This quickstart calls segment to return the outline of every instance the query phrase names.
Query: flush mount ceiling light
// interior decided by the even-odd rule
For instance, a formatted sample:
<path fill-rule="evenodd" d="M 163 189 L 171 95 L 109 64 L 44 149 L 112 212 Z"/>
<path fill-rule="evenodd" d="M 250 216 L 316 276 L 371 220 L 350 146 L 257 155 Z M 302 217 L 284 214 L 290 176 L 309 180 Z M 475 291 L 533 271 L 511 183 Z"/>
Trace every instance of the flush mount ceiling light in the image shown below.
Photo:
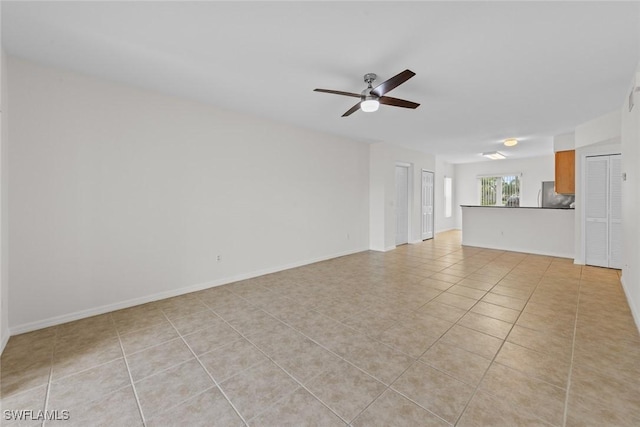
<path fill-rule="evenodd" d="M 493 160 L 505 159 L 507 157 L 506 156 L 499 152 L 495 151 L 496 152 L 490 152 L 482 153 L 482 156 L 486 157 Z"/>
<path fill-rule="evenodd" d="M 504 145 L 508 147 L 510 147 L 514 146 L 518 144 L 518 140 L 514 138 L 510 138 L 505 140 L 504 141 Z"/>

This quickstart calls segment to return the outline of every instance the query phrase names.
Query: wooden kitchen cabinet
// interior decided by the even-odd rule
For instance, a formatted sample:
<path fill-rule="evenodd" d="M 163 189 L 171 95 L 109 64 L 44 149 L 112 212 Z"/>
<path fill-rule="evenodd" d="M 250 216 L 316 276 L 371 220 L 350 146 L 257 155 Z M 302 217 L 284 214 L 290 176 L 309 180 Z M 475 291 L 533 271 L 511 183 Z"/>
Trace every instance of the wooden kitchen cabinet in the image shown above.
<path fill-rule="evenodd" d="M 568 150 L 566 151 L 559 151 L 555 153 L 555 192 L 561 194 L 575 194 L 575 150 Z"/>

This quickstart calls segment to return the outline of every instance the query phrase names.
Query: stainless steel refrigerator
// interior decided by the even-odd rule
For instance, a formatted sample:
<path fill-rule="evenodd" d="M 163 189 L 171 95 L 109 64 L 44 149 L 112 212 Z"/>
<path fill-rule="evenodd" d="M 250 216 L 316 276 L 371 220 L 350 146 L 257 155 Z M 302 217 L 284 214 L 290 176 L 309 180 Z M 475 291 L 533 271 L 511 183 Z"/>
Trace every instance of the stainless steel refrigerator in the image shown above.
<path fill-rule="evenodd" d="M 559 194 L 555 192 L 555 181 L 547 181 L 542 183 L 541 193 L 539 197 L 539 205 L 543 208 L 564 208 L 566 209 L 573 208 L 575 204 L 575 195 L 571 195 Z"/>

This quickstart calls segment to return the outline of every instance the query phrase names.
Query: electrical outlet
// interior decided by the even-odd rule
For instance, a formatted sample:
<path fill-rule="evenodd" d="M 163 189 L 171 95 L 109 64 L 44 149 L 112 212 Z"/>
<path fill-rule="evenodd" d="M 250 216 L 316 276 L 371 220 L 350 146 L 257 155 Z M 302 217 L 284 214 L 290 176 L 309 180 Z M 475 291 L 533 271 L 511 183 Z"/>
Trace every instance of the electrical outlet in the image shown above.
<path fill-rule="evenodd" d="M 217 261 L 220 262 L 221 260 L 221 255 L 217 255 Z"/>

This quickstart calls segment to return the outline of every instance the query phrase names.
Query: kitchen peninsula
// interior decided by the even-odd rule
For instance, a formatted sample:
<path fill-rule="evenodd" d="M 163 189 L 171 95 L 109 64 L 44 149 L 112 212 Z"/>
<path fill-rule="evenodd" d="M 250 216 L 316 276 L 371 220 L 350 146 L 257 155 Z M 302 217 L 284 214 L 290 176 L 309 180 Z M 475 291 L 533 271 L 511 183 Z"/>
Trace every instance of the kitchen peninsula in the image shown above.
<path fill-rule="evenodd" d="M 574 231 L 575 213 L 574 209 L 556 208 L 486 206 L 478 206 L 462 205 L 462 245 L 471 246 L 568 258 L 574 259 L 575 252 L 574 245 Z"/>

